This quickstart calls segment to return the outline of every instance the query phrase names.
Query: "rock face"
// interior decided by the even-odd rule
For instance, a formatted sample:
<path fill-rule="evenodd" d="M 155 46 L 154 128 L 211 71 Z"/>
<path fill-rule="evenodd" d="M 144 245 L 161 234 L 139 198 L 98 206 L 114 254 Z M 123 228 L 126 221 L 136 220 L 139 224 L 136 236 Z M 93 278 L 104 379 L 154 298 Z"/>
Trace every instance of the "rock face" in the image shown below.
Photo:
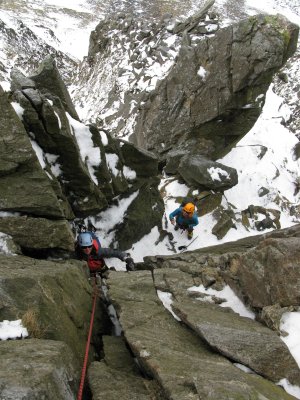
<path fill-rule="evenodd" d="M 260 377 L 247 374 L 238 369 L 227 360 L 210 349 L 196 334 L 179 323 L 164 309 L 157 296 L 150 272 L 141 271 L 130 274 L 123 274 L 120 280 L 120 273 L 111 273 L 109 280 L 109 294 L 117 310 L 124 332 L 125 337 L 136 358 L 144 371 L 159 382 L 167 398 L 174 398 L 183 399 L 187 398 L 224 399 L 233 398 L 248 399 L 250 394 L 253 398 L 278 399 L 292 399 L 293 397 L 283 392 L 283 390 L 270 382 Z M 168 279 L 168 271 L 163 271 L 166 279 Z"/>
<path fill-rule="evenodd" d="M 247 301 L 255 308 L 261 308 L 272 305 L 278 304 L 282 307 L 291 306 L 298 306 L 300 301 L 299 292 L 300 285 L 299 266 L 300 259 L 299 238 L 299 231 L 297 236 L 284 238 L 277 238 L 275 234 L 264 240 L 256 247 L 240 257 L 233 258 L 230 268 L 234 276 L 239 279 L 239 289 L 243 292 L 247 293 Z M 244 287 L 248 288 L 244 292 Z"/>
<path fill-rule="evenodd" d="M 66 87 L 56 67 L 55 61 L 53 56 L 48 56 L 43 60 L 35 74 L 31 78 L 35 83 L 37 88 L 43 93 L 44 91 L 46 94 L 50 93 L 55 96 L 59 98 L 62 102 L 65 109 L 73 118 L 79 120 L 79 118 Z"/>
<path fill-rule="evenodd" d="M 0 349 L 1 360 L 0 381 L 0 397 L 7 400 L 11 399 L 20 400 L 25 398 L 29 400 L 46 398 L 50 400 L 74 400 L 79 380 L 79 366 L 68 346 L 63 342 L 48 340 L 30 339 L 26 340 L 1 342 Z"/>
<path fill-rule="evenodd" d="M 214 162 L 200 156 L 192 155 L 185 155 L 181 160 L 178 169 L 180 176 L 191 186 L 219 191 L 228 189 L 236 185 L 238 181 L 237 171 L 233 168 L 228 167 L 220 163 Z"/>
<path fill-rule="evenodd" d="M 146 257 L 145 261 L 149 268 L 178 268 L 182 271 L 201 278 L 206 287 L 211 286 L 220 290 L 220 282 L 223 281 L 222 287 L 225 281 L 238 295 L 241 299 L 260 315 L 267 308 L 273 306 L 281 308 L 289 307 L 294 308 L 299 306 L 299 279 L 300 263 L 299 246 L 300 224 L 286 229 L 279 230 L 263 235 L 254 236 L 216 246 L 204 248 L 190 252 L 182 253 L 175 256 L 153 257 Z M 211 279 L 207 279 L 209 275 Z"/>
<path fill-rule="evenodd" d="M 288 349 L 276 333 L 259 323 L 248 318 L 242 317 L 226 309 L 214 304 L 210 304 L 197 300 L 192 301 L 184 297 L 179 299 L 171 306 L 177 316 L 196 332 L 212 348 L 229 359 L 246 366 L 260 375 L 276 383 L 285 378 L 294 384 L 299 385 L 300 379 L 300 372 L 296 362 L 291 355 Z"/>
<path fill-rule="evenodd" d="M 250 394 L 253 398 L 278 399 L 294 399 L 275 384 L 285 379 L 298 386 L 300 381 L 300 370 L 286 346 L 275 331 L 266 326 L 273 319 L 296 306 L 292 296 L 285 301 L 285 307 L 280 307 L 277 297 L 272 299 L 273 305 L 259 309 L 257 304 L 252 308 L 260 322 L 239 315 L 228 308 L 220 290 L 229 284 L 243 300 L 251 297 L 252 288 L 261 277 L 260 269 L 266 271 L 270 264 L 274 265 L 277 284 L 283 280 L 283 275 L 290 275 L 295 283 L 300 275 L 298 250 L 300 224 L 291 228 L 222 245 L 171 256 L 146 257 L 144 263 L 138 264 L 140 269 L 148 268 L 152 271 L 142 270 L 130 273 L 110 272 L 108 280 L 109 297 L 117 311 L 125 339 L 143 373 L 160 384 L 159 399 L 186 398 L 224 399 L 231 398 L 248 399 Z M 117 395 L 115 388 L 126 397 L 128 393 L 128 384 L 133 385 L 132 398 L 149 398 L 149 383 L 145 382 L 130 362 L 121 342 L 107 338 L 104 342 L 105 362 L 95 363 L 89 368 L 89 380 L 95 399 L 105 395 L 106 400 L 115 400 Z M 285 258 L 285 268 L 279 272 L 272 257 L 259 257 L 261 268 L 257 268 L 256 253 L 275 241 L 278 250 L 278 263 L 282 263 L 281 257 Z M 263 280 L 259 289 L 263 292 L 268 292 L 269 282 Z M 99 384 L 99 375 L 107 377 L 107 382 L 104 386 Z M 251 374 L 243 372 L 237 365 L 241 365 L 251 369 Z M 121 377 L 113 386 L 111 377 L 116 375 Z M 205 288 L 215 289 L 215 295 L 209 295 Z M 242 260 L 247 260 L 246 272 L 242 267 Z M 248 273 L 254 283 L 246 280 Z M 116 352 L 110 352 L 113 345 Z"/>
<path fill-rule="evenodd" d="M 53 262 L 28 258 L 20 256 L 5 256 L 0 253 L 0 286 L 1 298 L 0 321 L 22 319 L 27 320 L 31 314 L 29 330 L 33 332 L 33 337 L 37 337 L 65 342 L 70 348 L 77 359 L 81 360 L 84 353 L 85 339 L 89 321 L 88 311 L 91 306 L 91 288 L 82 269 L 82 263 L 74 261 L 64 262 Z M 98 321 L 96 330 L 103 331 Z M 77 295 L 73 297 L 75 286 Z M 98 313 L 101 320 L 101 308 Z"/>
<path fill-rule="evenodd" d="M 142 378 L 140 371 L 137 365 L 134 361 L 124 341 L 121 337 L 113 337 L 103 336 L 105 358 L 100 362 L 94 362 L 90 367 L 88 371 L 88 377 L 94 399 L 97 400 L 105 399 L 110 400 L 128 399 L 135 400 L 166 399 L 160 392 L 159 385 L 153 380 Z"/>
<path fill-rule="evenodd" d="M 0 218 L 0 231 L 5 233 L 14 239 L 15 242 L 20 246 L 23 251 L 37 250 L 41 250 L 43 249 L 51 252 L 51 249 L 60 249 L 66 252 L 73 250 L 74 244 L 74 238 L 70 230 L 70 226 L 66 220 L 61 220 L 55 221 L 44 218 L 34 218 L 23 216 L 8 216 L 4 218 Z"/>
<path fill-rule="evenodd" d="M 89 324 L 92 299 L 91 295 L 92 289 L 87 280 L 81 262 L 54 262 L 29 258 L 21 256 L 6 256 L 0 253 L 0 321 L 6 320 L 13 321 L 21 318 L 23 324 L 27 329 L 30 337 L 20 340 L 0 341 L 0 356 L 1 360 L 0 379 L 0 398 L 7 399 L 40 399 L 44 398 L 53 399 L 70 400 L 76 398 Z M 110 333 L 110 326 L 102 305 L 97 304 L 94 329 L 90 354 L 90 362 L 94 359 L 95 349 L 100 348 L 99 335 Z"/>
<path fill-rule="evenodd" d="M 92 353 L 87 377 L 94 399 L 115 400 L 121 396 L 130 399 L 193 399 L 202 398 L 219 400 L 231 398 L 249 399 L 249 396 L 271 400 L 294 399 L 275 384 L 285 379 L 296 385 L 300 385 L 300 370 L 284 343 L 270 327 L 278 329 L 280 317 L 286 311 L 291 311 L 299 306 L 297 282 L 300 275 L 299 252 L 299 240 L 300 224 L 291 228 L 195 251 L 169 256 L 148 257 L 136 267 L 141 270 L 128 273 L 110 271 L 107 278 L 108 299 L 114 305 L 123 331 L 121 337 L 108 337 L 111 325 L 98 303 L 92 343 L 97 349 L 101 348 L 98 336 L 102 337 L 101 361 L 95 361 Z M 21 395 L 40 396 L 51 389 L 50 398 L 73 399 L 78 387 L 79 363 L 82 359 L 91 303 L 91 289 L 81 269 L 83 264 L 76 262 L 56 262 L 37 260 L 26 257 L 0 255 L 0 320 L 21 318 L 32 336 L 28 339 L 0 343 L 1 362 L 5 365 L 16 365 L 15 369 L 0 369 L 0 397 L 19 399 Z M 246 300 L 256 314 L 257 320 L 240 316 L 228 308 L 221 292 L 228 284 L 242 300 Z M 262 279 L 260 289 L 264 294 L 272 284 L 270 269 L 272 265 L 279 290 L 273 287 L 274 297 L 262 298 L 258 305 L 253 288 Z M 269 247 L 275 248 L 264 257 L 260 251 Z M 251 368 L 251 374 L 244 372 L 238 365 Z M 215 289 L 214 295 L 210 295 L 206 288 Z M 29 372 L 38 366 L 38 374 Z M 291 294 L 282 289 L 284 285 L 288 287 Z M 289 278 L 295 283 L 294 293 Z M 276 263 L 284 266 L 281 270 Z M 263 270 L 265 278 L 260 278 Z"/>
<path fill-rule="evenodd" d="M 90 314 L 92 290 L 79 262 L 46 261 L 29 257 L 69 256 L 73 249 L 74 236 L 69 222 L 89 216 L 101 224 L 101 212 L 111 205 L 118 207 L 126 202 L 130 203 L 122 221 L 116 226 L 115 243 L 125 250 L 156 226 L 160 228 L 164 206 L 158 190 L 158 170 L 166 162 L 166 172 L 180 175 L 187 183 L 211 191 L 209 197 L 218 207 L 220 219 L 212 232 L 221 239 L 234 224 L 232 213 L 222 210 L 220 193 L 238 182 L 236 171 L 211 160 L 224 153 L 253 125 L 262 107 L 264 94 L 272 76 L 295 50 L 298 28 L 281 17 L 256 16 L 219 32 L 217 16 L 205 14 L 214 1 L 210 1 L 197 15 L 173 26 L 171 17 L 165 16 L 159 24 L 148 26 L 123 15 L 101 23 L 92 34 L 89 55 L 83 63 L 91 65 L 106 58 L 115 39 L 110 34 L 111 27 L 122 34 L 115 43 L 119 50 L 129 37 L 131 47 L 123 46 L 135 69 L 116 72 L 119 79 L 103 96 L 105 107 L 113 112 L 102 120 L 98 117 L 87 126 L 81 123 L 52 57 L 48 57 L 37 72 L 26 77 L 18 70 L 12 71 L 12 91 L 5 94 L 0 87 L 0 236 L 17 256 L 0 256 L 0 320 L 21 318 L 29 333 L 29 339 L 0 342 L 0 399 L 75 399 Z M 284 379 L 300 386 L 300 372 L 297 364 L 279 336 L 281 316 L 287 311 L 298 310 L 300 300 L 299 225 L 283 231 L 168 257 L 149 257 L 137 266 L 141 271 L 126 273 L 108 272 L 108 297 L 115 307 L 123 329 L 122 337 L 109 337 L 111 325 L 103 304 L 98 303 L 90 354 L 91 363 L 88 373 L 89 384 L 94 399 L 207 399 L 249 399 L 284 400 L 293 398 L 275 384 Z M 256 320 L 242 317 L 227 308 L 221 292 L 227 285 L 255 312 Z M 154 90 L 155 80 L 144 73 L 148 57 L 153 56 L 160 65 L 171 60 L 172 52 L 174 65 Z M 280 226 L 278 212 L 250 206 L 243 214 L 245 221 L 259 213 L 266 217 L 258 222 L 257 230 Z M 113 133 L 130 134 L 133 127 L 135 145 L 112 137 L 107 130 L 97 128 L 106 123 L 114 127 Z M 125 77 L 128 84 L 123 101 L 117 106 L 117 98 L 124 89 L 117 85 Z M 236 362 L 252 369 L 249 375 L 236 367 Z M 211 212 L 214 208 L 209 200 L 201 212 Z M 95 89 L 89 99 L 96 104 L 98 94 Z M 1 23 L 0 32 L 10 32 Z M 99 79 L 102 92 L 106 81 Z M 106 73 L 105 63 L 97 66 Z M 214 296 L 208 295 L 208 289 L 215 290 Z M 148 90 L 141 89 L 148 79 Z M 174 56 L 180 43 L 180 52 Z"/>
<path fill-rule="evenodd" d="M 106 133 L 97 129 L 94 125 L 86 126 L 78 121 L 78 117 L 65 85 L 60 76 L 54 59 L 49 56 L 42 64 L 37 74 L 28 78 L 18 70 L 12 70 L 12 91 L 9 96 L 0 88 L 0 103 L 2 111 L 0 118 L 1 129 L 0 194 L 0 211 L 5 212 L 0 219 L 1 232 L 12 237 L 16 244 L 25 254 L 42 256 L 53 255 L 73 251 L 74 235 L 68 222 L 76 218 L 95 217 L 118 195 L 120 201 L 135 193 L 135 204 L 140 206 L 141 211 L 138 216 L 132 207 L 124 214 L 124 219 L 130 220 L 131 228 L 138 225 L 139 229 L 131 229 L 129 236 L 127 227 L 124 223 L 118 227 L 117 243 L 125 250 L 150 231 L 154 225 L 161 226 L 161 219 L 163 212 L 163 203 L 157 188 L 158 161 L 155 156 L 128 143 L 113 139 Z M 146 220 L 147 224 L 141 224 L 141 220 Z"/>
<path fill-rule="evenodd" d="M 159 22 L 155 21 L 150 24 L 151 29 L 144 29 L 144 21 L 138 21 L 125 14 L 101 22 L 91 35 L 88 59 L 81 64 L 81 73 L 75 82 L 80 86 L 89 87 L 89 97 L 85 102 L 97 104 L 98 112 L 90 111 L 88 117 L 105 126 L 118 136 L 133 134 L 131 139 L 141 147 L 152 151 L 168 162 L 168 154 L 178 148 L 186 154 L 190 152 L 213 159 L 225 154 L 253 125 L 261 111 L 264 101 L 264 96 L 273 76 L 293 54 L 297 47 L 298 27 L 281 16 L 256 15 L 226 28 L 218 29 L 218 17 L 204 9 L 199 19 L 190 18 L 178 24 L 167 17 Z M 164 72 L 157 83 L 150 73 L 157 62 Z M 81 89 L 72 94 L 79 107 L 84 93 Z M 109 61 L 114 71 L 111 77 L 106 72 L 106 66 Z M 101 86 L 108 89 L 106 96 L 98 96 Z M 114 105 L 113 114 L 107 115 L 107 111 Z M 127 51 L 120 54 L 123 47 Z M 128 82 L 124 86 L 124 78 Z M 212 2 L 208 2 L 208 9 Z"/>
<path fill-rule="evenodd" d="M 27 213 L 31 214 L 48 216 L 54 218 L 62 218 L 64 215 L 63 211 L 54 192 L 50 181 L 45 172 L 41 170 L 37 157 L 32 148 L 30 141 L 22 124 L 14 110 L 8 101 L 1 87 L 0 88 L 0 103 L 2 112 L 0 117 L 1 131 L 1 143 L 0 150 L 1 154 L 0 175 L 0 204 L 1 210 Z M 43 186 L 43 191 L 40 190 Z"/>
<path fill-rule="evenodd" d="M 74 101 L 84 114 L 86 119 L 110 131 L 113 136 L 128 137 L 130 141 L 158 156 L 167 174 L 176 174 L 190 185 L 208 183 L 207 190 L 216 185 L 218 191 L 226 190 L 226 185 L 207 182 L 207 175 L 199 174 L 198 180 L 193 179 L 185 173 L 186 160 L 194 156 L 212 162 L 228 153 L 235 144 L 251 129 L 261 112 L 264 103 L 265 95 L 274 75 L 294 53 L 297 47 L 298 27 L 281 16 L 256 15 L 220 30 L 218 15 L 209 10 L 214 1 L 208 1 L 196 15 L 179 22 L 166 15 L 159 21 L 154 20 L 148 23 L 123 13 L 101 22 L 91 34 L 89 54 L 80 67 L 80 73 L 75 79 L 76 87 L 72 94 Z M 235 184 L 232 178 L 229 187 Z"/>
<path fill-rule="evenodd" d="M 158 153 L 176 147 L 187 149 L 192 153 L 199 154 L 215 159 L 225 152 L 252 127 L 260 113 L 264 96 L 274 74 L 293 53 L 297 46 L 298 28 L 281 16 L 271 17 L 259 15 L 243 21 L 236 25 L 220 30 L 212 37 L 201 41 L 196 45 L 182 44 L 176 63 L 168 75 L 146 101 L 146 105 L 137 119 L 136 129 L 134 131 L 134 140 L 140 146 Z"/>

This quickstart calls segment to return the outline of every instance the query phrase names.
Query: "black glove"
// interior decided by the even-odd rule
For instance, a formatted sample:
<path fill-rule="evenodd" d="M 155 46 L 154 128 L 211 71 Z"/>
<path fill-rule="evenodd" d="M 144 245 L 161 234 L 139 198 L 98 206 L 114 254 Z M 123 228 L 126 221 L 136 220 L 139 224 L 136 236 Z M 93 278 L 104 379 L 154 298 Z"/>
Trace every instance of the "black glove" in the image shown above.
<path fill-rule="evenodd" d="M 122 257 L 119 258 L 126 263 L 126 270 L 129 271 L 133 271 L 135 269 L 135 265 L 133 260 L 130 255 L 130 253 L 122 253 Z"/>
<path fill-rule="evenodd" d="M 124 261 L 125 261 L 126 265 L 126 271 L 134 271 L 135 269 L 135 265 L 133 259 L 129 256 L 127 257 L 126 257 Z"/>

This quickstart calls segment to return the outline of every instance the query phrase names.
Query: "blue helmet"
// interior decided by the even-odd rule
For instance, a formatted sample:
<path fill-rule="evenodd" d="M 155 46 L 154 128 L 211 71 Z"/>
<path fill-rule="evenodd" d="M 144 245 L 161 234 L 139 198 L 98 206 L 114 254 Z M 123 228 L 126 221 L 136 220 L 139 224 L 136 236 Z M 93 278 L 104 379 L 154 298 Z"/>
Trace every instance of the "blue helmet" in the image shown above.
<path fill-rule="evenodd" d="M 84 233 L 80 233 L 78 237 L 78 242 L 81 248 L 82 247 L 87 247 L 92 246 L 93 240 L 93 239 L 91 234 L 87 232 L 82 232 Z"/>

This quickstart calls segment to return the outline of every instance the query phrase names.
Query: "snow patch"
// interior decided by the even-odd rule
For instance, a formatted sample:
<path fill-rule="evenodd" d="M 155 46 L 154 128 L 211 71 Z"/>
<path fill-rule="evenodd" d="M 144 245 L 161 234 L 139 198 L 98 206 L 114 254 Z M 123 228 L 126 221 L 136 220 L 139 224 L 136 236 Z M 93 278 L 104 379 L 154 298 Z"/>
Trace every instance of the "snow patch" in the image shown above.
<path fill-rule="evenodd" d="M 221 181 L 222 179 L 222 177 L 226 179 L 229 179 L 230 177 L 228 173 L 220 168 L 210 167 L 212 168 L 208 168 L 207 170 L 211 177 L 214 181 Z"/>
<path fill-rule="evenodd" d="M 137 175 L 135 171 L 129 168 L 128 166 L 124 165 L 123 168 L 123 173 L 124 177 L 130 181 L 131 180 L 135 180 Z"/>
<path fill-rule="evenodd" d="M 25 110 L 24 109 L 19 103 L 15 102 L 11 102 L 11 104 L 15 111 L 21 121 L 23 120 L 23 115 Z"/>
<path fill-rule="evenodd" d="M 201 65 L 197 73 L 197 75 L 201 77 L 202 80 L 205 80 L 206 78 L 207 72 Z"/>
<path fill-rule="evenodd" d="M 0 323 L 0 340 L 6 340 L 11 339 L 24 338 L 28 336 L 28 332 L 26 328 L 22 325 L 22 321 L 19 319 L 20 320 L 11 321 L 5 320 L 1 322 Z"/>
<path fill-rule="evenodd" d="M 74 119 L 67 113 L 66 113 L 70 126 L 74 129 L 74 133 L 79 146 L 81 158 L 83 162 L 87 165 L 90 175 L 95 184 L 98 185 L 98 181 L 95 174 L 95 171 L 99 166 L 101 162 L 101 156 L 99 147 L 95 146 L 92 140 L 92 135 L 89 128 L 80 122 Z"/>
<path fill-rule="evenodd" d="M 197 292 L 201 293 L 206 294 L 227 300 L 219 305 L 222 307 L 227 307 L 231 308 L 234 312 L 239 314 L 239 315 L 253 319 L 255 319 L 255 314 L 251 311 L 245 307 L 245 306 L 228 285 L 227 285 L 220 291 L 215 290 L 211 288 L 206 288 L 202 285 L 198 286 L 195 286 L 188 288 L 188 291 Z M 203 300 L 203 298 L 200 299 Z"/>
<path fill-rule="evenodd" d="M 171 306 L 173 302 L 172 295 L 171 293 L 165 292 L 158 290 L 157 289 L 157 294 L 159 298 L 163 304 L 166 309 L 170 312 L 177 321 L 181 321 L 181 320 L 173 311 Z"/>

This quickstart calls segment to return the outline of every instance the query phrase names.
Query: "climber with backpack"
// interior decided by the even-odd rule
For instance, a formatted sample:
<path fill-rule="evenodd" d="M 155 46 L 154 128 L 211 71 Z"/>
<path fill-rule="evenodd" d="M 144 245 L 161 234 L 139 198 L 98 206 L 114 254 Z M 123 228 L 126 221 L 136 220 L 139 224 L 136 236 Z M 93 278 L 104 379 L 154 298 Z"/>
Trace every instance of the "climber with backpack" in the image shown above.
<path fill-rule="evenodd" d="M 91 277 L 97 273 L 103 274 L 104 272 L 108 270 L 107 266 L 105 264 L 104 258 L 117 258 L 126 263 L 126 271 L 134 271 L 134 262 L 129 253 L 124 252 L 117 250 L 106 248 L 101 247 L 100 241 L 96 235 L 93 231 L 81 231 L 78 235 L 77 239 L 75 243 L 75 252 L 78 259 L 87 261 Z"/>
<path fill-rule="evenodd" d="M 169 219 L 172 224 L 175 225 L 175 230 L 181 229 L 183 230 L 187 230 L 188 239 L 192 239 L 193 235 L 193 230 L 195 226 L 199 223 L 197 214 L 196 212 L 194 203 L 190 201 L 181 203 L 179 208 L 175 209 L 172 213 L 169 214 Z"/>

